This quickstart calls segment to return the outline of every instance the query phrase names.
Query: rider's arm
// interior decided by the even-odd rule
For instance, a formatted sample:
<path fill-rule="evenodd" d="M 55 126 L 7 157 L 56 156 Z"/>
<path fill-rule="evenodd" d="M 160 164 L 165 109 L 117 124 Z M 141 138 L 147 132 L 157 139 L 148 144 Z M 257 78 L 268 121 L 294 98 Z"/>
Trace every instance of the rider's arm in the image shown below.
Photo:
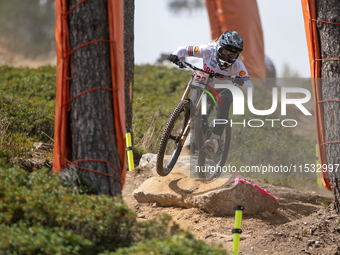
<path fill-rule="evenodd" d="M 195 46 L 190 46 L 184 47 L 186 46 L 180 47 L 177 49 L 171 54 L 176 55 L 180 58 L 181 58 L 185 56 L 191 56 L 201 58 L 203 58 L 203 56 L 205 45 L 199 45 Z"/>
<path fill-rule="evenodd" d="M 243 63 L 241 59 L 237 59 L 237 61 L 232 65 L 231 70 L 233 74 L 239 76 L 243 78 L 244 82 L 243 86 L 241 87 L 247 95 L 248 87 L 251 88 L 254 92 L 254 87 L 251 81 L 250 81 L 248 72 Z"/>
<path fill-rule="evenodd" d="M 253 89 L 251 90 L 254 91 L 254 87 L 252 83 L 249 79 L 249 76 L 248 79 L 244 79 L 244 83 L 242 87 L 241 87 L 246 94 L 247 94 L 248 90 L 248 87 Z"/>

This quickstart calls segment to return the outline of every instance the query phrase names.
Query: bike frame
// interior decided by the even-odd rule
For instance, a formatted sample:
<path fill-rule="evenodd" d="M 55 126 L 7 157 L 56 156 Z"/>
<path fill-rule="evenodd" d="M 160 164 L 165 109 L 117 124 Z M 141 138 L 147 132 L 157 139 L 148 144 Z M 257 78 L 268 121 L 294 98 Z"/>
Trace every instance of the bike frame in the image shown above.
<path fill-rule="evenodd" d="M 193 72 L 193 74 L 185 90 L 181 99 L 181 100 L 185 100 L 189 99 L 189 95 L 192 88 L 192 86 L 193 80 L 196 74 L 196 72 L 202 72 L 208 74 L 209 76 L 207 83 L 211 83 L 214 77 L 218 77 L 233 81 L 233 77 L 224 75 L 219 73 L 212 73 L 192 65 L 190 63 L 183 61 L 181 61 L 182 65 L 186 67 L 191 69 Z M 200 110 L 202 101 L 202 96 L 207 93 L 196 88 L 198 92 L 198 99 L 196 103 L 192 102 L 191 106 L 192 105 L 194 106 L 193 113 L 194 118 L 190 118 L 187 125 L 184 130 L 183 134 L 179 140 L 179 144 L 183 146 L 186 139 L 189 133 L 190 129 L 190 127 L 195 120 L 199 110 Z M 207 84 L 201 83 L 205 86 Z"/>
<path fill-rule="evenodd" d="M 209 79 L 208 77 L 207 83 L 211 83 L 214 77 L 227 78 L 225 79 L 233 81 L 233 77 L 229 76 L 227 76 L 217 73 L 211 73 L 202 69 L 196 67 L 187 62 L 181 61 L 181 62 L 184 66 L 189 68 L 193 70 L 193 74 L 187 86 L 181 99 L 182 100 L 187 100 L 189 99 L 189 95 L 192 88 L 192 83 L 197 71 L 205 73 L 209 75 Z M 190 127 L 195 120 L 195 119 L 198 114 L 201 107 L 202 97 L 202 96 L 207 93 L 196 88 L 193 88 L 193 89 L 197 90 L 199 95 L 198 99 L 196 103 L 192 102 L 192 104 L 190 104 L 194 106 L 193 112 L 193 116 L 195 117 L 189 119 L 188 123 L 184 130 L 183 134 L 179 140 L 179 143 L 182 147 L 190 131 Z M 201 83 L 205 86 L 207 84 Z"/>

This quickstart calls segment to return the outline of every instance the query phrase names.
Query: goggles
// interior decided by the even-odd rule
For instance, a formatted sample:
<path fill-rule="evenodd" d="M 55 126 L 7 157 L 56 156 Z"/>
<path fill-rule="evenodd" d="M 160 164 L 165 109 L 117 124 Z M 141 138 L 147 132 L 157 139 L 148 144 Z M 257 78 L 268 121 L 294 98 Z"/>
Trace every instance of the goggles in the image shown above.
<path fill-rule="evenodd" d="M 233 52 L 221 47 L 219 47 L 217 51 L 218 51 L 219 57 L 222 61 L 228 62 L 230 61 L 234 61 L 238 58 L 239 54 L 240 53 L 237 53 Z"/>

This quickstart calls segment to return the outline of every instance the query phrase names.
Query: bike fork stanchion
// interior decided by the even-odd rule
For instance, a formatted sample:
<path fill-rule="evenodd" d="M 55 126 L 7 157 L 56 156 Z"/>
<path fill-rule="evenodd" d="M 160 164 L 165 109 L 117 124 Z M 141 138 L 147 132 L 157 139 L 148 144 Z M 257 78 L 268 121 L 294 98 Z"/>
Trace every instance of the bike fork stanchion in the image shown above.
<path fill-rule="evenodd" d="M 242 215 L 244 208 L 243 206 L 239 205 L 238 205 L 234 207 L 235 213 L 235 220 L 234 229 L 232 230 L 233 236 L 233 240 L 232 255 L 237 255 L 239 254 L 239 250 L 240 234 L 242 233 L 241 226 Z"/>
<path fill-rule="evenodd" d="M 132 130 L 128 128 L 127 130 L 126 128 L 126 149 L 127 153 L 128 165 L 129 171 L 132 171 L 134 168 L 133 150 L 132 143 L 131 134 Z"/>

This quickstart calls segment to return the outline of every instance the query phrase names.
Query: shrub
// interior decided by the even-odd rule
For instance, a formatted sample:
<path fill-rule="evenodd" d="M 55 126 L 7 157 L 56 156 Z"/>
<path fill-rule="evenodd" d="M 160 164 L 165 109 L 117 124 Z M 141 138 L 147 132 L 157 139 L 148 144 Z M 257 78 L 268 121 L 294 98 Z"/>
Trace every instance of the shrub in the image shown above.
<path fill-rule="evenodd" d="M 11 226 L 4 225 L 0 225 L 0 245 L 1 249 L 0 254 L 8 255 L 13 254 L 57 254 L 61 255 L 66 254 L 89 254 L 87 249 L 93 249 L 94 243 L 86 239 L 80 235 L 76 235 L 70 230 L 67 231 L 62 228 L 57 227 L 53 228 L 46 228 L 39 225 L 27 226 L 27 224 L 21 221 Z"/>
<path fill-rule="evenodd" d="M 111 255 L 138 255 L 147 254 L 182 255 L 187 255 L 198 254 L 206 255 L 204 254 L 215 255 L 222 255 L 227 253 L 217 246 L 218 247 L 209 246 L 204 242 L 200 240 L 196 240 L 193 235 L 186 231 L 182 231 L 178 234 L 173 236 L 168 236 L 163 240 L 156 238 L 146 242 L 142 243 L 138 243 L 132 247 L 126 248 L 122 248 L 118 249 L 115 253 L 111 253 Z"/>
<path fill-rule="evenodd" d="M 46 169 L 29 174 L 17 167 L 2 169 L 0 173 L 0 224 L 10 226 L 14 226 L 19 232 L 22 227 L 20 222 L 24 223 L 27 227 L 32 227 L 33 234 L 45 236 L 46 232 L 42 232 L 39 226 L 50 229 L 60 229 L 64 231 L 72 230 L 75 235 L 80 235 L 85 239 L 94 243 L 92 252 L 97 251 L 113 250 L 117 247 L 124 247 L 130 245 L 133 240 L 133 233 L 136 220 L 136 215 L 122 201 L 120 197 L 114 198 L 102 195 L 92 196 L 76 194 L 72 193 L 70 189 L 63 187 L 55 174 L 48 173 Z"/>
<path fill-rule="evenodd" d="M 182 230 L 176 224 L 170 225 L 171 219 L 170 215 L 163 214 L 156 218 L 145 222 L 137 222 L 136 213 L 130 210 L 123 202 L 121 197 L 111 197 L 104 195 L 90 195 L 75 193 L 73 188 L 65 187 L 57 175 L 46 169 L 29 173 L 17 167 L 1 167 L 0 172 L 0 245 L 1 249 L 0 254 L 88 254 L 109 253 L 114 251 L 118 248 L 129 247 L 134 252 L 140 251 L 139 255 L 148 250 L 146 245 L 155 243 L 155 249 L 163 253 L 164 249 L 172 251 L 182 251 L 181 245 L 188 245 L 188 251 L 209 251 L 217 251 L 218 248 L 212 248 L 201 241 L 197 241 L 191 234 Z M 127 254 L 130 250 L 122 250 L 117 254 Z"/>

